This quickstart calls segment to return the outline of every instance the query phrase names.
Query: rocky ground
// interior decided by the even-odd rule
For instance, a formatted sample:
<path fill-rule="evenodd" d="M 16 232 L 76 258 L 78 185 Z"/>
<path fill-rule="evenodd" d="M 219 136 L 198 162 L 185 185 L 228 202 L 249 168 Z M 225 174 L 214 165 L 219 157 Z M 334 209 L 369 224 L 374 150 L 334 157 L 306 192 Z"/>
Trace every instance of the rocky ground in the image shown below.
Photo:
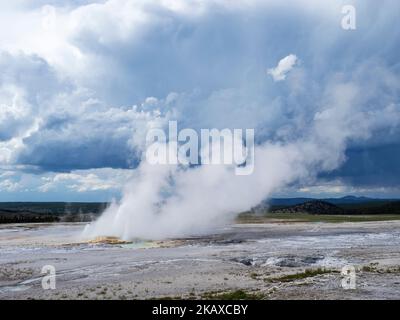
<path fill-rule="evenodd" d="M 164 242 L 140 241 L 133 243 L 117 243 L 85 242 L 79 237 L 84 225 L 71 223 L 59 224 L 20 224 L 0 226 L 0 299 L 134 299 L 171 298 L 200 299 L 221 298 L 275 299 L 400 299 L 400 221 L 381 221 L 377 222 L 338 223 L 287 223 L 281 222 L 252 225 L 248 224 L 236 225 L 217 231 L 213 235 L 181 239 L 173 239 Z M 56 271 L 56 290 L 46 290 L 42 289 L 42 268 L 46 265 L 54 266 Z M 356 269 L 356 288 L 345 290 L 342 286 L 342 267 L 351 265 Z"/>

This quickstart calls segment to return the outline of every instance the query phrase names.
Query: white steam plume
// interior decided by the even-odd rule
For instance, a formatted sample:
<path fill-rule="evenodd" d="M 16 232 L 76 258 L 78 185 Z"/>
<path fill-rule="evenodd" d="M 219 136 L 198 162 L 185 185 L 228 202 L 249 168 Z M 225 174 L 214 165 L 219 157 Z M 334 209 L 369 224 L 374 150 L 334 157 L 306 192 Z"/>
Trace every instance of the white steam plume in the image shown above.
<path fill-rule="evenodd" d="M 341 136 L 340 141 L 324 139 L 324 146 L 320 142 L 323 137 L 316 135 L 309 141 L 303 140 L 284 145 L 268 143 L 255 148 L 255 165 L 253 174 L 246 176 L 238 176 L 234 174 L 233 168 L 221 165 L 205 165 L 194 168 L 183 169 L 173 165 L 150 165 L 143 160 L 133 181 L 126 187 L 124 195 L 120 203 L 111 205 L 97 221 L 86 228 L 85 235 L 89 237 L 100 236 L 116 236 L 126 240 L 135 238 L 160 239 L 169 237 L 184 236 L 207 232 L 228 222 L 239 212 L 246 210 L 258 204 L 273 191 L 294 181 L 309 177 L 321 169 L 332 169 L 340 163 L 344 144 Z"/>
<path fill-rule="evenodd" d="M 143 160 L 132 182 L 126 187 L 122 200 L 108 208 L 100 218 L 85 229 L 85 237 L 106 236 L 116 236 L 126 240 L 135 238 L 158 239 L 184 236 L 208 232 L 227 223 L 231 222 L 235 215 L 258 204 L 278 189 L 298 181 L 307 181 L 315 177 L 319 172 L 333 170 L 345 161 L 344 154 L 349 141 L 368 139 L 381 125 L 382 119 L 386 119 L 392 108 L 384 108 L 378 103 L 375 108 L 380 112 L 372 112 L 367 99 L 357 82 L 329 83 L 321 100 L 314 103 L 316 107 L 311 116 L 306 108 L 302 112 L 302 117 L 310 119 L 301 126 L 301 133 L 288 140 L 283 138 L 281 142 L 267 141 L 255 147 L 254 168 L 253 174 L 246 176 L 238 176 L 234 174 L 234 168 L 226 166 L 206 165 L 190 168 L 185 168 L 169 165 L 150 165 Z M 377 96 L 378 91 L 370 96 Z"/>

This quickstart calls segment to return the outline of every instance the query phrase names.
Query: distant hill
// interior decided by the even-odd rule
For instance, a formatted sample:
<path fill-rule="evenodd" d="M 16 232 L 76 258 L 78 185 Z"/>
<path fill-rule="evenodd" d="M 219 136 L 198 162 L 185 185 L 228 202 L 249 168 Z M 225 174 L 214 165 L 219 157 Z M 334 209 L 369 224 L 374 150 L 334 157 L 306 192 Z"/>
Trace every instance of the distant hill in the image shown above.
<path fill-rule="evenodd" d="M 273 198 L 266 200 L 262 202 L 261 206 L 288 206 L 300 204 L 307 202 L 312 201 L 318 200 L 328 202 L 336 205 L 345 204 L 352 204 L 365 203 L 369 202 L 370 203 L 374 202 L 378 203 L 387 202 L 397 201 L 397 199 L 384 199 L 364 197 L 348 196 L 337 198 L 326 198 L 322 199 L 308 198 Z"/>
<path fill-rule="evenodd" d="M 259 206 L 269 206 L 267 205 L 276 206 L 291 206 L 300 204 L 311 201 L 315 200 L 317 199 L 309 198 L 271 198 L 271 199 L 263 201 L 263 203 Z"/>
<path fill-rule="evenodd" d="M 268 212 L 271 213 L 300 213 L 317 214 L 338 215 L 342 214 L 349 215 L 368 215 L 391 214 L 400 214 L 400 201 L 391 201 L 385 200 L 373 202 L 369 199 L 364 202 L 354 202 L 340 203 L 337 205 L 327 201 L 317 200 L 313 200 L 294 205 L 284 206 L 272 206 L 264 210 L 264 213 Z"/>
<path fill-rule="evenodd" d="M 283 207 L 275 209 L 270 211 L 272 213 L 289 213 L 293 214 L 300 213 L 317 214 L 319 215 L 324 214 L 337 215 L 346 214 L 346 210 L 342 208 L 328 202 L 319 200 L 314 200 L 291 206 Z"/>
<path fill-rule="evenodd" d="M 375 199 L 366 197 L 348 196 L 343 196 L 345 197 L 337 198 L 327 198 L 323 200 L 334 204 L 358 203 L 364 202 L 379 201 L 383 201 L 380 199 Z"/>
<path fill-rule="evenodd" d="M 267 199 L 258 205 L 249 210 L 254 213 L 262 213 L 266 211 L 271 211 L 289 206 L 293 206 L 305 203 L 312 201 L 322 201 L 330 203 L 346 209 L 356 209 L 360 207 L 379 207 L 385 204 L 395 202 L 400 200 L 396 199 L 384 199 L 364 197 L 348 196 L 337 198 L 331 198 L 319 199 L 303 197 L 295 198 L 275 198 Z"/>

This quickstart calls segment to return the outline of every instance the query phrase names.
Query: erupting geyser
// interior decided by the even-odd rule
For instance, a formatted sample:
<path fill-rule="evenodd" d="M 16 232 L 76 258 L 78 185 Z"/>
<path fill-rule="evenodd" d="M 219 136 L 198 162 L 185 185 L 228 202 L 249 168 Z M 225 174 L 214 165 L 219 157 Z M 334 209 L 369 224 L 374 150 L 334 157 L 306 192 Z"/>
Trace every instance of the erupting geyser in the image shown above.
<path fill-rule="evenodd" d="M 331 143 L 325 148 L 326 152 L 322 153 L 317 134 L 310 142 L 301 140 L 294 143 L 282 144 L 276 144 L 266 143 L 255 148 L 255 156 L 254 171 L 252 175 L 235 175 L 234 166 L 220 165 L 203 165 L 192 168 L 175 165 L 151 165 L 143 161 L 136 171 L 136 175 L 125 188 L 123 196 L 119 203 L 112 203 L 99 219 L 86 227 L 84 233 L 85 237 L 108 236 L 114 236 L 128 241 L 135 238 L 152 239 L 159 239 L 191 235 L 208 232 L 214 229 L 232 221 L 236 214 L 257 205 L 273 191 L 294 181 L 312 177 L 316 173 L 316 169 L 331 169 L 340 163 L 343 143 Z"/>

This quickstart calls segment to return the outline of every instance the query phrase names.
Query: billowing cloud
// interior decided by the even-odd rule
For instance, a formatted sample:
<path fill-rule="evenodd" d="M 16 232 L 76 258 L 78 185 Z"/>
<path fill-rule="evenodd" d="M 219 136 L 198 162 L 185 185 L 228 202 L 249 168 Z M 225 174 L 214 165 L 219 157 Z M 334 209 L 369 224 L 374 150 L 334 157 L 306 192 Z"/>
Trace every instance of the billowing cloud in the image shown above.
<path fill-rule="evenodd" d="M 76 171 L 68 173 L 60 173 L 53 175 L 42 177 L 43 184 L 37 189 L 42 192 L 48 192 L 58 188 L 63 188 L 67 187 L 69 189 L 77 192 L 98 191 L 110 190 L 117 191 L 121 190 L 121 186 L 128 182 L 131 177 L 133 171 L 107 169 L 100 169 L 96 170 Z"/>

